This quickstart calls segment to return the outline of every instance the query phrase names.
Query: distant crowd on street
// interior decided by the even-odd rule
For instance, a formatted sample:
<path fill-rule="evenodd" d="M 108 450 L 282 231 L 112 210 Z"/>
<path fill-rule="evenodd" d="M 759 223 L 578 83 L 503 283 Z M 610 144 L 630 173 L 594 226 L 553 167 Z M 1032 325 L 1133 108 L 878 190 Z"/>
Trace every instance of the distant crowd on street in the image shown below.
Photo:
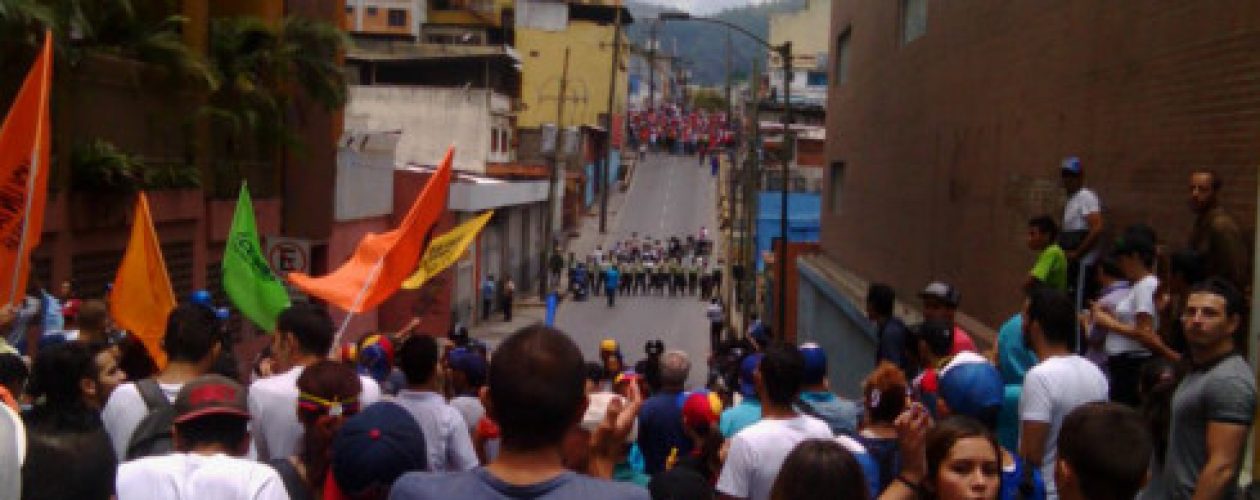
<path fill-rule="evenodd" d="M 658 107 L 629 113 L 628 127 L 631 146 L 642 152 L 661 152 L 682 155 L 697 155 L 702 157 L 735 144 L 734 123 L 723 113 L 709 113 L 702 110 L 686 111 L 672 103 Z"/>
<path fill-rule="evenodd" d="M 607 251 L 600 244 L 580 261 L 572 252 L 566 260 L 557 253 L 553 254 L 549 263 L 552 282 L 558 285 L 562 274 L 567 268 L 568 293 L 577 301 L 586 300 L 588 294 L 606 297 L 609 307 L 614 307 L 616 297 L 632 295 L 646 296 L 695 297 L 705 300 L 716 297 L 721 285 L 723 260 L 711 261 L 713 242 L 707 228 L 701 227 L 696 234 L 656 239 L 633 232 L 628 237 L 615 241 Z"/>

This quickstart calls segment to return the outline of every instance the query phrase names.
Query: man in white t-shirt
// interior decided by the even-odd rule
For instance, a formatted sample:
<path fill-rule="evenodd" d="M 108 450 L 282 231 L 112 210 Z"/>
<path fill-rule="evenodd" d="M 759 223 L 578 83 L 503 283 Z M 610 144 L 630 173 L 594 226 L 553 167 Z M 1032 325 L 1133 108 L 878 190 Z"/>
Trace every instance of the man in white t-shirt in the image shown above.
<path fill-rule="evenodd" d="M 169 314 L 166 333 L 161 345 L 168 356 L 168 365 L 153 378 L 122 384 L 112 392 L 101 414 L 102 422 L 120 462 L 129 458 L 128 448 L 136 429 L 151 410 L 142 393 L 142 387 L 147 391 L 156 389 L 169 402 L 174 401 L 178 393 L 185 383 L 209 372 L 222 347 L 215 331 L 217 327 L 214 312 L 202 306 L 184 303 Z M 143 454 L 138 448 L 137 453 Z"/>
<path fill-rule="evenodd" d="M 1084 187 L 1084 176 L 1083 167 L 1079 158 L 1074 156 L 1063 159 L 1060 169 L 1062 184 L 1068 198 L 1065 205 L 1059 243 L 1064 250 L 1069 262 L 1069 287 L 1074 290 L 1077 309 L 1081 308 L 1084 298 L 1093 294 L 1085 294 L 1086 289 L 1090 287 L 1091 270 L 1099 258 L 1099 240 L 1104 227 L 1100 200 L 1092 190 Z"/>
<path fill-rule="evenodd" d="M 808 439 L 833 439 L 832 434 L 827 424 L 815 418 L 799 414 L 793 406 L 801 390 L 804 376 L 804 357 L 796 346 L 785 344 L 774 344 L 767 348 L 754 374 L 756 389 L 762 404 L 762 419 L 738 433 L 732 438 L 727 458 L 721 471 L 715 490 L 724 498 L 763 500 L 769 499 L 772 486 L 785 459 L 796 445 Z"/>
<path fill-rule="evenodd" d="M 175 452 L 126 462 L 119 467 L 116 483 L 117 499 L 122 500 L 158 498 L 172 500 L 212 499 L 217 500 L 274 500 L 289 499 L 288 494 L 278 473 L 270 466 L 244 458 L 249 449 L 248 420 L 245 389 L 234 381 L 218 375 L 206 375 L 185 383 L 174 400 L 175 416 L 172 432 L 175 444 Z"/>
<path fill-rule="evenodd" d="M 252 420 L 252 432 L 259 460 L 264 461 L 295 455 L 304 428 L 297 418 L 298 389 L 296 383 L 304 368 L 326 357 L 330 350 L 333 339 L 333 324 L 326 310 L 311 304 L 296 304 L 283 311 L 277 320 L 276 331 L 273 336 L 272 351 L 277 366 L 287 370 L 276 375 L 258 380 L 251 384 L 248 393 L 248 404 Z M 362 391 L 360 398 L 362 407 L 377 402 L 381 396 L 379 385 L 371 377 L 360 376 Z"/>
<path fill-rule="evenodd" d="M 1065 293 L 1040 286 L 1031 292 L 1024 311 L 1023 323 L 1025 342 L 1031 345 L 1041 361 L 1026 374 L 1019 408 L 1021 425 L 1019 455 L 1030 464 L 1041 468 L 1048 499 L 1057 499 L 1057 491 L 1053 482 L 1057 437 L 1064 418 L 1075 408 L 1086 403 L 1106 400 L 1108 396 L 1108 383 L 1106 378 L 1094 363 L 1073 353 L 1069 345 L 1074 341 L 1076 316 L 1073 302 Z"/>

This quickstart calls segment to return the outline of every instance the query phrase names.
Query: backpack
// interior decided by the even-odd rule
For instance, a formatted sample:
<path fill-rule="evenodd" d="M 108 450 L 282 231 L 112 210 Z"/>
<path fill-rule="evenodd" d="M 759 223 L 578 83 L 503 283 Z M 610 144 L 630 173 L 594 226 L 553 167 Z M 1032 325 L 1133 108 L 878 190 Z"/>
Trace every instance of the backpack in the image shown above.
<path fill-rule="evenodd" d="M 126 451 L 127 460 L 170 453 L 173 449 L 172 427 L 175 416 L 175 409 L 154 378 L 147 378 L 136 382 L 136 387 L 149 411 L 137 426 L 130 437 Z"/>

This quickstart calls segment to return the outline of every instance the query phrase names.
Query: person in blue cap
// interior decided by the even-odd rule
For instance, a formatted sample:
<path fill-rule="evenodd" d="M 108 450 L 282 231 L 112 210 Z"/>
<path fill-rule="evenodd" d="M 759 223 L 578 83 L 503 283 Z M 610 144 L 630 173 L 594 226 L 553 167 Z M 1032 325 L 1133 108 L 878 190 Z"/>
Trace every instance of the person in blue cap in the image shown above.
<path fill-rule="evenodd" d="M 1096 289 L 1088 278 L 1092 273 L 1092 269 L 1099 259 L 1099 242 L 1104 226 L 1100 200 L 1096 193 L 1084 186 L 1084 173 L 1081 158 L 1074 156 L 1070 156 L 1063 159 L 1060 166 L 1062 185 L 1068 198 L 1065 205 L 1059 242 L 1069 262 L 1068 280 L 1078 311 L 1085 304 L 1084 299 L 1093 297 Z"/>
<path fill-rule="evenodd" d="M 840 398 L 830 391 L 827 375 L 827 360 L 826 353 L 818 344 L 810 342 L 801 345 L 800 350 L 804 359 L 804 377 L 802 391 L 795 405 L 798 412 L 823 420 L 830 428 L 833 434 L 851 436 L 855 434 L 861 418 L 861 408 L 854 402 Z"/>
<path fill-rule="evenodd" d="M 719 422 L 719 429 L 724 438 L 730 438 L 745 428 L 757 422 L 761 419 L 762 408 L 756 392 L 754 375 L 763 356 L 761 353 L 753 353 L 743 358 L 740 363 L 739 388 L 739 393 L 742 399 L 738 404 L 722 412 Z"/>
<path fill-rule="evenodd" d="M 1005 389 L 1002 376 L 994 366 L 987 363 L 961 363 L 949 367 L 940 373 L 936 414 L 944 418 L 952 415 L 969 417 L 979 422 L 992 434 L 996 431 L 999 415 L 1002 409 Z M 1045 487 L 1041 477 L 1041 472 L 1037 467 L 1033 467 L 1003 446 L 1001 450 L 1002 480 L 998 498 L 1002 500 L 1014 499 L 1037 500 L 1046 498 Z"/>

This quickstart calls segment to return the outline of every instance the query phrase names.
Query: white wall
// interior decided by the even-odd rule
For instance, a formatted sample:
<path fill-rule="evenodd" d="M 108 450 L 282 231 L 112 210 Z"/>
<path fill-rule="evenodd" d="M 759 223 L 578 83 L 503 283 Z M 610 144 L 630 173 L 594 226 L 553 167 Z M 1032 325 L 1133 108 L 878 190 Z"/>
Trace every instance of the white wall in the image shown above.
<path fill-rule="evenodd" d="M 475 173 L 484 173 L 487 160 L 491 158 L 491 134 L 496 122 L 507 123 L 505 116 L 493 117 L 491 101 L 496 101 L 494 108 L 499 106 L 497 99 L 488 99 L 486 89 L 474 89 L 410 86 L 351 86 L 346 111 L 347 128 L 356 128 L 368 130 L 401 130 L 402 134 L 395 159 L 396 164 L 436 165 L 450 145 L 457 147 L 453 166 L 458 170 Z M 499 162 L 502 155 L 495 155 L 495 160 Z"/>
<path fill-rule="evenodd" d="M 336 180 L 334 199 L 334 215 L 336 222 L 391 214 L 393 209 L 393 182 L 394 170 L 393 159 L 400 135 L 394 132 L 363 132 L 347 129 L 340 141 L 338 149 Z"/>

